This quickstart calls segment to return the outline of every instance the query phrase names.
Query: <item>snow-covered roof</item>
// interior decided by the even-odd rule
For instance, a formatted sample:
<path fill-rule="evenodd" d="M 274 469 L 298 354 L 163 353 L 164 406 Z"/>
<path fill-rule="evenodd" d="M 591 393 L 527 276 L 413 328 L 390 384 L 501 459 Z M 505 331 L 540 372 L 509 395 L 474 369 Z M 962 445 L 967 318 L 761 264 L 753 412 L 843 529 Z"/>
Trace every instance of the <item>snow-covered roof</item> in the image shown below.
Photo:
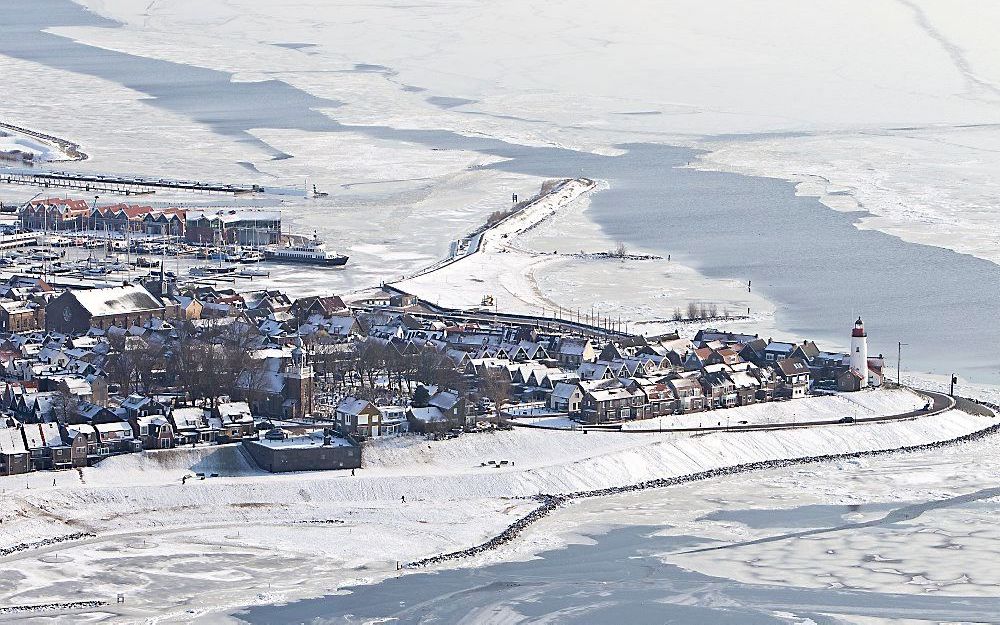
<path fill-rule="evenodd" d="M 448 391 L 443 391 L 434 395 L 428 402 L 430 406 L 437 407 L 444 411 L 450 410 L 455 407 L 459 400 L 459 396 L 455 393 Z"/>
<path fill-rule="evenodd" d="M 162 415 L 147 415 L 149 416 L 138 417 L 136 422 L 140 425 L 156 425 L 160 426 L 164 425 L 168 423 L 167 419 Z"/>
<path fill-rule="evenodd" d="M 226 209 L 215 211 L 193 211 L 188 213 L 186 217 L 187 221 L 194 221 L 204 218 L 211 220 L 219 219 L 224 223 L 232 223 L 242 221 L 281 221 L 281 211 L 253 210 L 240 210 Z"/>
<path fill-rule="evenodd" d="M 138 394 L 130 394 L 120 405 L 124 408 L 134 410 L 138 410 L 152 401 L 151 398 Z"/>
<path fill-rule="evenodd" d="M 88 436 L 94 436 L 96 433 L 94 426 L 90 424 L 74 424 L 70 425 L 67 425 L 67 433 L 70 438 L 74 438 L 78 435 L 82 434 Z"/>
<path fill-rule="evenodd" d="M 358 416 L 370 403 L 368 400 L 351 397 L 347 397 L 338 404 L 336 411 L 344 414 Z"/>
<path fill-rule="evenodd" d="M 765 351 L 771 352 L 782 353 L 789 353 L 795 348 L 795 344 L 780 342 L 776 342 L 772 341 L 766 346 Z"/>
<path fill-rule="evenodd" d="M 94 427 L 100 434 L 104 434 L 119 433 L 131 437 L 133 433 L 130 425 L 126 422 L 118 422 L 95 424 Z"/>
<path fill-rule="evenodd" d="M 187 428 L 200 428 L 204 423 L 204 409 L 197 407 L 181 407 L 172 409 L 171 415 L 178 429 Z"/>
<path fill-rule="evenodd" d="M 24 301 L 2 301 L 0 305 L 9 315 L 34 312 L 29 303 Z"/>
<path fill-rule="evenodd" d="M 564 355 L 575 356 L 582 356 L 589 342 L 589 339 L 571 337 L 567 337 L 560 342 L 559 353 Z"/>
<path fill-rule="evenodd" d="M 411 407 L 408 412 L 416 420 L 424 422 L 439 422 L 445 420 L 445 415 L 436 407 L 430 406 L 422 408 Z"/>
<path fill-rule="evenodd" d="M 69 297 L 73 297 L 91 315 L 97 317 L 148 311 L 161 309 L 162 305 L 156 298 L 140 285 L 126 285 L 117 287 L 67 291 Z"/>
<path fill-rule="evenodd" d="M 18 454 L 27 452 L 20 429 L 16 428 L 2 428 L 0 431 L 0 453 L 5 454 Z"/>
<path fill-rule="evenodd" d="M 37 428 L 42 438 L 44 446 L 49 448 L 56 447 L 61 447 L 65 445 L 61 435 L 58 424 L 53 422 L 34 424 L 33 428 Z M 26 426 L 25 432 L 27 436 L 28 430 Z"/>
<path fill-rule="evenodd" d="M 249 405 L 245 402 L 228 402 L 224 403 L 220 403 L 217 408 L 219 414 L 223 419 L 231 421 L 244 421 L 252 415 Z"/>
<path fill-rule="evenodd" d="M 632 392 L 623 387 L 616 388 L 612 388 L 587 391 L 588 393 L 595 401 L 606 401 L 616 399 L 628 398 L 633 396 Z"/>
<path fill-rule="evenodd" d="M 740 389 L 755 388 L 760 386 L 759 380 L 745 371 L 733 371 L 728 374 L 736 387 Z"/>
<path fill-rule="evenodd" d="M 577 384 L 560 382 L 556 385 L 552 392 L 551 396 L 555 398 L 568 400 L 577 390 L 579 388 Z"/>

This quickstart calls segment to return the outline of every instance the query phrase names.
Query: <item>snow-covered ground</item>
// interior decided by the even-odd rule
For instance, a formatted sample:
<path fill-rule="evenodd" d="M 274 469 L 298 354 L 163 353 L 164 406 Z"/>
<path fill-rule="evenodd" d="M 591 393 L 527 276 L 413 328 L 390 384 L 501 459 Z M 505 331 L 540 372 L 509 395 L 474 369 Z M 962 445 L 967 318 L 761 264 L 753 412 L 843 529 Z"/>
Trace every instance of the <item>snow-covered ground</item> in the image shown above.
<path fill-rule="evenodd" d="M 258 602 L 268 603 L 329 592 L 346 583 L 392 575 L 396 563 L 480 543 L 538 504 L 523 497 L 614 486 L 756 460 L 891 447 L 951 438 L 989 426 L 994 421 L 953 410 L 945 415 L 896 423 L 814 428 L 806 431 L 719 433 L 694 436 L 659 434 L 637 435 L 526 430 L 484 433 L 439 442 L 411 436 L 380 440 L 365 451 L 365 465 L 354 477 L 347 471 L 266 476 L 248 465 L 235 446 L 161 451 L 117 457 L 81 472 L 44 473 L 0 478 L 5 505 L 0 513 L 0 546 L 5 547 L 83 531 L 97 534 L 94 538 L 15 553 L 0 560 L 18 573 L 6 576 L 0 599 L 7 606 L 64 600 L 107 599 L 125 592 L 127 605 L 102 608 L 124 621 L 147 619 L 186 620 L 208 611 Z M 526 555 L 549 543 L 532 539 L 511 547 Z M 218 473 L 220 477 L 180 482 L 194 471 Z M 509 461 L 502 469 L 482 465 L 489 461 Z"/>
<path fill-rule="evenodd" d="M 651 536 L 678 537 L 676 548 L 657 549 L 650 538 L 636 544 L 635 558 L 652 552 L 663 563 L 715 577 L 718 585 L 698 586 L 698 592 L 668 601 L 690 605 L 725 605 L 737 609 L 752 592 L 744 586 L 730 602 L 726 588 L 745 584 L 757 589 L 812 589 L 820 592 L 787 612 L 827 612 L 831 622 L 859 625 L 954 622 L 994 622 L 994 618 L 947 619 L 933 611 L 924 612 L 918 598 L 956 597 L 973 611 L 974 598 L 995 597 L 1000 575 L 996 515 L 1000 510 L 996 494 L 999 460 L 995 437 L 970 444 L 914 454 L 787 468 L 710 480 L 671 488 L 668 495 L 655 491 L 581 501 L 552 514 L 530 528 L 522 540 L 536 543 L 539 549 L 572 544 L 593 545 L 605 531 L 625 525 L 643 528 Z M 896 595 L 916 598 L 910 605 L 880 610 L 881 602 Z M 600 568 L 604 554 L 595 549 L 589 565 Z M 721 547 L 709 552 L 685 553 L 696 547 Z M 519 556 L 513 547 L 505 556 Z"/>
<path fill-rule="evenodd" d="M 7 152 L 19 152 L 27 154 L 31 154 L 35 162 L 39 162 L 50 159 L 53 151 L 52 147 L 38 140 L 31 139 L 0 127 L 0 153 Z M 0 160 L 0 165 L 22 165 L 22 163 L 15 161 L 8 161 Z"/>
<path fill-rule="evenodd" d="M 797 339 L 775 327 L 772 303 L 746 291 L 746 287 L 733 280 L 713 280 L 676 261 L 655 256 L 645 249 L 627 248 L 628 255 L 650 258 L 611 258 L 597 254 L 613 252 L 618 244 L 584 216 L 593 190 L 583 182 L 576 180 L 484 233 L 480 250 L 434 271 L 394 284 L 398 287 L 441 305 L 458 308 L 476 308 L 488 294 L 501 310 L 534 315 L 558 316 L 597 323 L 596 316 L 625 324 L 635 333 L 652 334 L 675 330 L 679 324 L 671 319 L 674 309 L 685 311 L 689 302 L 714 302 L 720 314 L 730 313 L 740 318 L 733 320 L 716 319 L 704 322 L 718 327 L 752 331 L 768 337 Z"/>

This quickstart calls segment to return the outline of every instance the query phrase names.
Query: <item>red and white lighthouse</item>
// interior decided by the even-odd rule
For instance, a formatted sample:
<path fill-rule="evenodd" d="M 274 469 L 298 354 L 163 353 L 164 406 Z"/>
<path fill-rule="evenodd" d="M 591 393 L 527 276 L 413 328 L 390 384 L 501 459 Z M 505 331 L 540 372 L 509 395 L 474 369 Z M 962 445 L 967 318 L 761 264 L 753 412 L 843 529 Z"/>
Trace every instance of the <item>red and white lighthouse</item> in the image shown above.
<path fill-rule="evenodd" d="M 866 388 L 869 384 L 867 335 L 861 318 L 859 317 L 856 322 L 852 332 L 850 362 L 850 369 L 860 377 L 860 384 L 861 388 Z"/>

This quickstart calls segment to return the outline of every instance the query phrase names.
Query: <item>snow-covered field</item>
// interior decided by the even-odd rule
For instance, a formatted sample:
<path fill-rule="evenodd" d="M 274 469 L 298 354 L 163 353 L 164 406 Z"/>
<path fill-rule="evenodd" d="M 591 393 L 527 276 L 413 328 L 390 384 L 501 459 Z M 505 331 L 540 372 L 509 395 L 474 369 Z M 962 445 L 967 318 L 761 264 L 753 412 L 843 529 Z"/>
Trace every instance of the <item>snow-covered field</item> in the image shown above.
<path fill-rule="evenodd" d="M 631 331 L 648 335 L 677 329 L 678 324 L 671 319 L 674 308 L 685 312 L 688 302 L 714 302 L 722 315 L 728 311 L 739 319 L 705 321 L 717 327 L 748 330 L 768 336 L 798 340 L 774 326 L 773 305 L 759 296 L 745 292 L 747 287 L 732 280 L 711 280 L 679 262 L 654 256 L 648 250 L 627 248 L 628 254 L 650 259 L 614 258 L 595 255 L 615 251 L 617 243 L 584 217 L 591 193 L 595 193 L 581 181 L 573 181 L 560 190 L 485 232 L 479 251 L 434 271 L 396 283 L 398 287 L 436 303 L 455 308 L 475 308 L 489 294 L 500 310 L 535 315 L 559 316 L 597 323 L 592 315 L 628 324 Z"/>
<path fill-rule="evenodd" d="M 33 159 L 37 162 L 49 159 L 53 151 L 52 147 L 40 141 L 28 138 L 22 135 L 0 128 L 0 153 L 5 152 L 19 152 L 32 155 Z M 6 161 L 0 160 L 0 165 L 22 165 L 22 163 L 15 161 Z"/>
<path fill-rule="evenodd" d="M 46 473 L 0 478 L 5 505 L 0 515 L 0 548 L 86 531 L 97 535 L 91 539 L 24 551 L 0 559 L 6 568 L 0 603 L 14 605 L 111 598 L 125 592 L 127 604 L 102 608 L 122 620 L 188 620 L 211 611 L 260 602 L 268 603 L 329 592 L 346 583 L 393 575 L 396 563 L 480 543 L 538 504 L 524 497 L 614 486 L 756 460 L 892 447 L 948 439 L 989 426 L 993 421 L 954 410 L 944 415 L 896 423 L 814 428 L 806 431 L 723 433 L 694 436 L 564 432 L 517 429 L 432 442 L 416 435 L 382 440 L 365 450 L 365 466 L 353 477 L 348 471 L 266 476 L 249 466 L 235 447 L 187 449 L 117 457 L 81 472 Z M 532 538 L 504 549 L 529 554 L 549 543 Z M 191 471 L 216 472 L 220 477 L 180 482 Z M 481 466 L 490 460 L 508 460 L 504 469 Z"/>

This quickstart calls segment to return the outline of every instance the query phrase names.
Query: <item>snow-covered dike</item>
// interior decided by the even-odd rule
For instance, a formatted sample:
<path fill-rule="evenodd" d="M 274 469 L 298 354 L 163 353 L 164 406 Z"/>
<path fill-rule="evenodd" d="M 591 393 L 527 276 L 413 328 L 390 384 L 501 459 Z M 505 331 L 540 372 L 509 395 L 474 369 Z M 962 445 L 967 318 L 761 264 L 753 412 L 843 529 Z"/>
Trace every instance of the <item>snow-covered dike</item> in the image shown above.
<path fill-rule="evenodd" d="M 574 179 L 483 233 L 478 251 L 393 285 L 442 306 L 464 309 L 481 306 L 484 296 L 490 296 L 500 310 L 523 314 L 571 317 L 578 313 L 582 319 L 593 309 L 606 318 L 619 318 L 633 324 L 634 331 L 649 334 L 674 330 L 679 325 L 670 318 L 672 309 L 684 309 L 688 302 L 717 301 L 721 312 L 753 311 L 753 315 L 733 321 L 715 319 L 714 324 L 719 328 L 757 332 L 780 339 L 799 339 L 775 327 L 773 304 L 736 281 L 710 279 L 688 266 L 656 256 L 648 249 L 629 249 L 625 251 L 647 260 L 611 258 L 607 256 L 618 244 L 586 216 L 592 195 L 608 187 L 607 182 Z M 656 284 L 656 289 L 623 288 L 623 285 Z"/>
<path fill-rule="evenodd" d="M 0 478 L 5 500 L 0 529 L 0 546 L 4 547 L 87 531 L 97 537 L 19 552 L 0 561 L 15 561 L 23 576 L 0 590 L 0 603 L 8 605 L 109 598 L 122 591 L 131 597 L 126 609 L 103 606 L 125 622 L 145 618 L 170 606 L 169 620 L 188 620 L 199 614 L 260 601 L 269 603 L 330 592 L 351 581 L 381 578 L 394 573 L 396 564 L 481 543 L 538 505 L 530 496 L 607 488 L 763 460 L 901 447 L 955 438 L 990 426 L 996 421 L 954 410 L 941 415 L 900 422 L 821 427 L 804 430 L 686 435 L 559 432 L 521 429 L 433 442 L 417 436 L 381 440 L 365 450 L 365 467 L 352 476 L 348 472 L 266 475 L 243 463 L 234 447 L 158 452 L 118 457 L 81 473 L 56 473 L 59 485 L 51 487 L 51 474 Z M 222 477 L 180 483 L 180 477 L 196 468 L 216 468 Z M 481 466 L 492 459 L 512 463 L 499 470 Z M 505 547 L 532 552 L 534 542 Z M 193 573 L 179 582 L 175 573 L 182 570 Z M 81 577 L 96 581 L 80 586 Z"/>

